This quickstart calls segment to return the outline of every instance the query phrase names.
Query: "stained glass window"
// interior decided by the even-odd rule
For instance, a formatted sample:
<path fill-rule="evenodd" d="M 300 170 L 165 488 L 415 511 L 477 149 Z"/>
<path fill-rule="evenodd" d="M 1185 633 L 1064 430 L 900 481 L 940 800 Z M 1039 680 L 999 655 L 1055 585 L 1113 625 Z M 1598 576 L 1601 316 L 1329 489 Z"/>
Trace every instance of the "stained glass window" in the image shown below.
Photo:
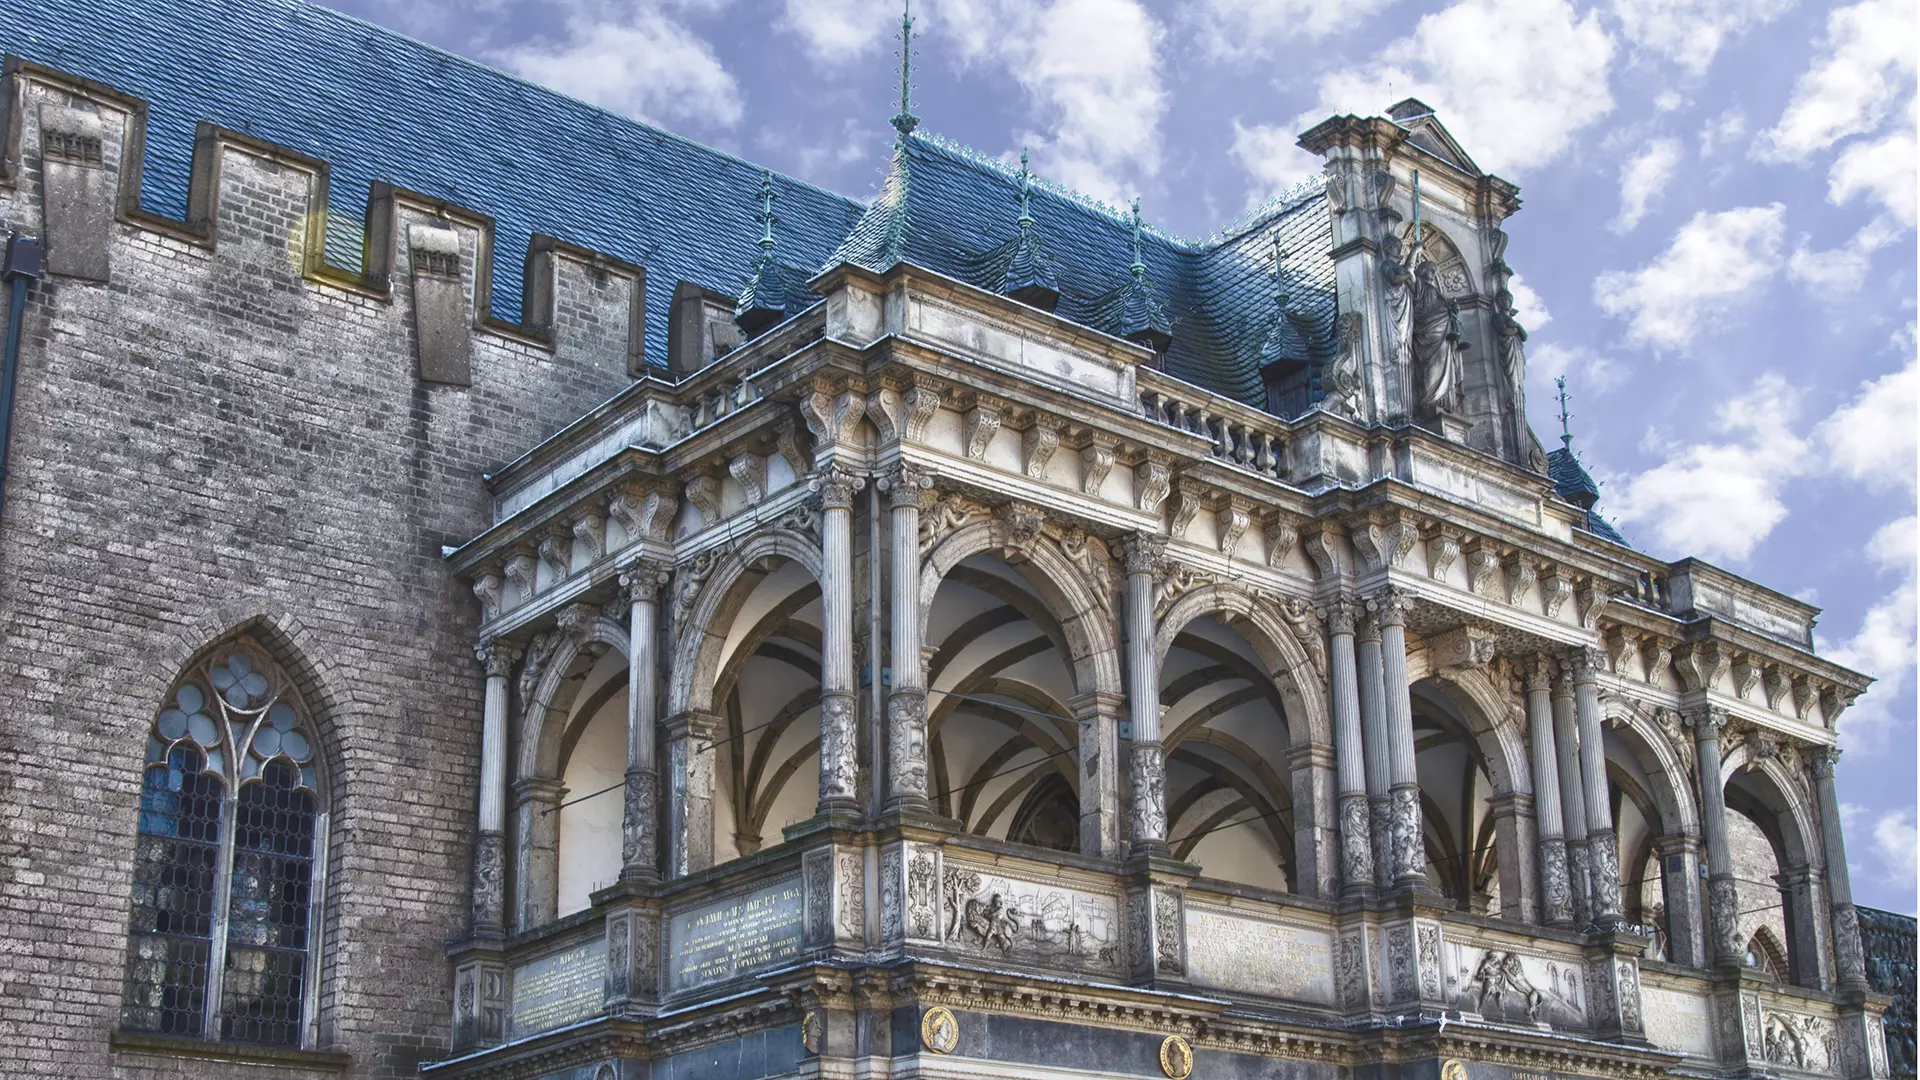
<path fill-rule="evenodd" d="M 153 720 L 149 735 L 136 850 L 123 1027 L 129 1030 L 271 1045 L 304 1046 L 313 1025 L 313 941 L 317 930 L 325 829 L 314 740 L 295 690 L 272 662 L 246 642 L 217 652 L 181 679 Z"/>

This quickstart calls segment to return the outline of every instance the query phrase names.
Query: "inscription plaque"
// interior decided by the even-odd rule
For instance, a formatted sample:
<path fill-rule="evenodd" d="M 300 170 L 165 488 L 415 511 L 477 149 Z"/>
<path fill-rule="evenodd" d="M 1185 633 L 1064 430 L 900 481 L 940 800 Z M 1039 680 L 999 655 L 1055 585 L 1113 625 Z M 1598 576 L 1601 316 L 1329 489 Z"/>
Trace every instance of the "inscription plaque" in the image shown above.
<path fill-rule="evenodd" d="M 1334 1004 L 1331 962 L 1331 935 L 1321 931 L 1227 913 L 1189 903 L 1187 910 L 1188 973 L 1194 984 L 1244 993 L 1284 997 L 1324 1004 Z"/>
<path fill-rule="evenodd" d="M 1714 1057 L 1708 1000 L 1703 996 L 1643 985 L 1641 993 L 1647 1040 L 1656 1047 L 1702 1057 Z"/>
<path fill-rule="evenodd" d="M 512 1038 L 518 1038 L 559 1028 L 600 1015 L 604 1012 L 604 978 L 606 966 L 605 937 L 514 967 L 512 983 Z"/>
<path fill-rule="evenodd" d="M 703 987 L 797 959 L 802 954 L 804 929 L 803 887 L 797 875 L 743 895 L 697 907 L 674 915 L 669 925 L 668 955 L 670 959 L 669 994 Z"/>

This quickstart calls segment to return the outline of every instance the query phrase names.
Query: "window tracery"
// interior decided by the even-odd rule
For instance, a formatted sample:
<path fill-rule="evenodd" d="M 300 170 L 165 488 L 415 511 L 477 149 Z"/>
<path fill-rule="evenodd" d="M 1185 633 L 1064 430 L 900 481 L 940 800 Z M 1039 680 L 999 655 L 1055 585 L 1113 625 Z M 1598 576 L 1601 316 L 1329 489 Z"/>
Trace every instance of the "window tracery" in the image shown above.
<path fill-rule="evenodd" d="M 181 678 L 152 721 L 147 744 L 134 871 L 129 951 L 121 1024 L 129 1030 L 271 1045 L 300 1046 L 313 1026 L 314 940 L 318 929 L 325 823 L 318 757 L 308 716 L 289 680 L 262 652 L 244 640 L 215 651 Z"/>

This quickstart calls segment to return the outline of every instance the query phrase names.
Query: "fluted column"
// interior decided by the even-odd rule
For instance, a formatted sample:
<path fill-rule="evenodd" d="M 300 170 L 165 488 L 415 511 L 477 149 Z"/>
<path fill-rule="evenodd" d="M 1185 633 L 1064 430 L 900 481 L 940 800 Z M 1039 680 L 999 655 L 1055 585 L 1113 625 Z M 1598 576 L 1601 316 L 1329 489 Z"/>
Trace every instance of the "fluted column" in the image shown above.
<path fill-rule="evenodd" d="M 1552 660 L 1537 656 L 1527 672 L 1526 689 L 1535 815 L 1538 831 L 1537 845 L 1541 884 L 1541 920 L 1548 926 L 1564 928 L 1574 926 L 1574 912 L 1568 865 L 1552 707 L 1550 696 L 1553 672 Z"/>
<path fill-rule="evenodd" d="M 1129 716 L 1132 728 L 1131 773 L 1133 792 L 1132 816 L 1132 850 L 1136 853 L 1166 853 L 1165 765 L 1161 747 L 1158 663 L 1155 651 L 1155 579 L 1164 558 L 1164 540 L 1138 533 L 1126 545 Z"/>
<path fill-rule="evenodd" d="M 844 470 L 830 468 L 813 482 L 822 502 L 822 659 L 821 678 L 818 812 L 823 815 L 857 809 L 858 748 L 855 724 L 856 681 L 853 656 L 852 501 L 862 481 Z"/>
<path fill-rule="evenodd" d="M 1334 604 L 1329 611 L 1331 697 L 1335 724 L 1336 783 L 1341 853 L 1341 894 L 1348 896 L 1362 894 L 1374 885 L 1374 866 L 1355 642 L 1356 612 L 1353 604 L 1343 600 Z"/>
<path fill-rule="evenodd" d="M 473 858 L 472 897 L 472 929 L 475 937 L 502 937 L 506 928 L 504 880 L 507 750 L 508 680 L 519 651 L 501 639 L 490 639 L 476 647 L 476 657 L 485 671 L 479 800 Z"/>
<path fill-rule="evenodd" d="M 923 669 L 920 610 L 919 514 L 921 497 L 930 489 L 931 477 L 922 469 L 902 462 L 882 482 L 891 511 L 891 660 L 892 684 L 887 703 L 888 777 L 889 808 L 925 809 L 929 804 L 927 721 L 927 691 Z"/>
<path fill-rule="evenodd" d="M 1363 757 L 1365 781 L 1369 805 L 1369 834 L 1375 887 L 1385 889 L 1391 885 L 1394 862 L 1393 838 L 1390 828 L 1390 788 L 1389 743 L 1382 666 L 1380 631 L 1378 619 L 1368 612 L 1357 624 L 1356 655 L 1359 706 L 1363 736 Z"/>
<path fill-rule="evenodd" d="M 1382 677 L 1389 751 L 1390 821 L 1394 850 L 1394 885 L 1399 889 L 1422 888 L 1426 885 L 1426 862 L 1423 822 L 1412 728 L 1412 714 L 1405 642 L 1405 598 L 1394 589 L 1384 589 L 1368 601 L 1378 614 L 1381 634 Z"/>
<path fill-rule="evenodd" d="M 1832 913 L 1832 935 L 1836 981 L 1842 993 L 1867 990 L 1864 968 L 1864 951 L 1856 908 L 1851 896 L 1850 881 L 1834 775 L 1840 751 L 1837 747 L 1817 747 L 1810 755 L 1821 819 L 1821 831 L 1829 901 Z"/>
<path fill-rule="evenodd" d="M 1605 771 L 1605 754 L 1596 674 L 1604 657 L 1595 650 L 1583 649 L 1575 653 L 1573 678 L 1576 718 L 1580 739 L 1579 755 L 1588 834 L 1590 904 L 1595 925 L 1607 930 L 1617 928 L 1622 921 L 1619 858 L 1611 811 L 1610 788 Z"/>
<path fill-rule="evenodd" d="M 1576 723 L 1572 672 L 1563 662 L 1556 670 L 1550 697 L 1566 847 L 1568 858 L 1568 874 L 1575 926 L 1584 929 L 1592 924 L 1587 815 L 1579 756 L 1579 739 Z"/>
<path fill-rule="evenodd" d="M 658 776 L 655 759 L 658 689 L 657 639 L 658 589 L 668 581 L 668 568 L 651 560 L 641 560 L 622 572 L 619 580 L 629 599 L 629 647 L 627 752 L 622 830 L 622 877 L 627 880 L 650 881 L 658 879 Z"/>
<path fill-rule="evenodd" d="M 1717 709 L 1702 707 L 1688 713 L 1686 719 L 1694 731 L 1701 802 L 1702 830 L 1708 857 L 1708 887 L 1710 956 L 1714 967 L 1737 968 L 1742 962 L 1745 948 L 1738 929 L 1738 900 L 1727 828 L 1723 784 L 1721 778 L 1721 736 L 1726 714 Z"/>

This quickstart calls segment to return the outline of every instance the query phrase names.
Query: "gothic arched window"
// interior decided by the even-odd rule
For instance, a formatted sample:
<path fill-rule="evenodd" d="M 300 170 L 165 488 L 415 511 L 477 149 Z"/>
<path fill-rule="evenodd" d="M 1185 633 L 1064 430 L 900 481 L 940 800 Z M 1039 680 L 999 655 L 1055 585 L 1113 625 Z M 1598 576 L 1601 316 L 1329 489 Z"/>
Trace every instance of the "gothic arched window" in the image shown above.
<path fill-rule="evenodd" d="M 324 867 L 325 813 L 317 747 L 310 718 L 289 679 L 252 642 L 240 641 L 213 651 L 180 678 L 155 717 L 148 737 L 134 868 L 129 951 L 122 1019 L 125 1030 L 301 1047 L 314 1027 L 315 952 Z"/>

